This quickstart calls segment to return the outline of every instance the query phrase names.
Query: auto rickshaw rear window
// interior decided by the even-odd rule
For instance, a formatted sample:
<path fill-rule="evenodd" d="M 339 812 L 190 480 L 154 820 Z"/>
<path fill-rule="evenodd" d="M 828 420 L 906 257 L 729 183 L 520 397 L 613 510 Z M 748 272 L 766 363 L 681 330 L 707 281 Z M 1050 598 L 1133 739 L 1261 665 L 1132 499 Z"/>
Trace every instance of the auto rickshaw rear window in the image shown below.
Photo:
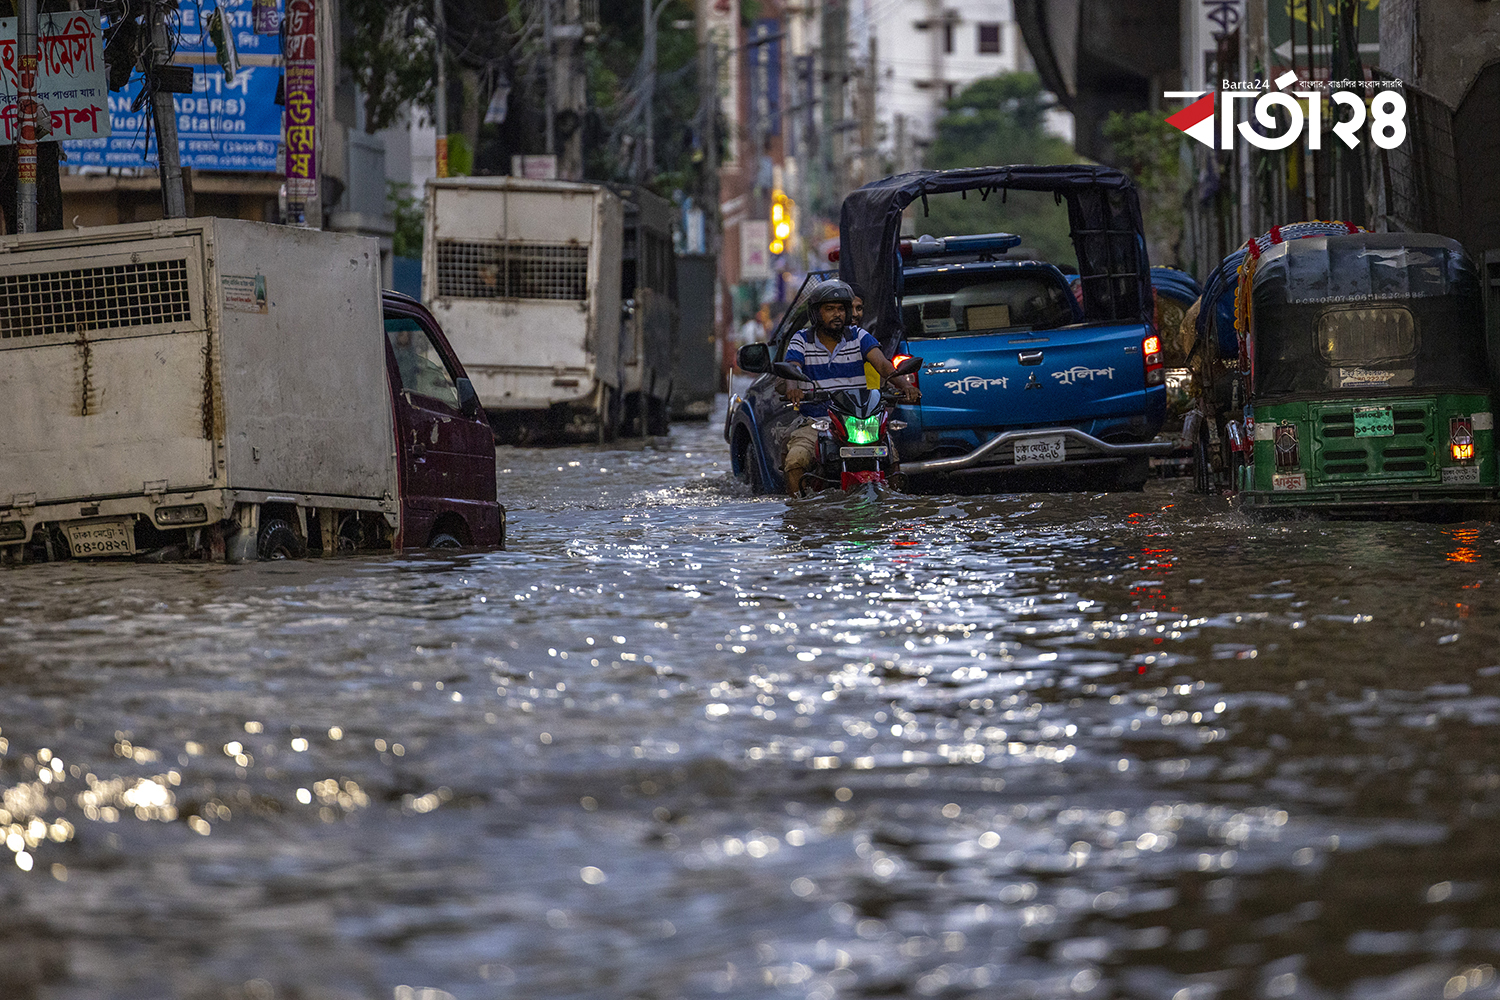
<path fill-rule="evenodd" d="M 1395 307 L 1337 309 L 1324 312 L 1318 321 L 1317 333 L 1320 353 L 1324 361 L 1331 365 L 1365 365 L 1410 358 L 1416 351 L 1416 323 L 1409 308 Z"/>

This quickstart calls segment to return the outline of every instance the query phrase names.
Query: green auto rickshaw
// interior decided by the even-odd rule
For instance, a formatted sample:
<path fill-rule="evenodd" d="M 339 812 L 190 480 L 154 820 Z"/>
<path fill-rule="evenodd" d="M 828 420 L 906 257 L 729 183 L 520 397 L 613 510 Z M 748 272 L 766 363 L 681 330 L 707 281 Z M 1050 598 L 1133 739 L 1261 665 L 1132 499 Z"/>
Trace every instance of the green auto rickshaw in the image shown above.
<path fill-rule="evenodd" d="M 1235 325 L 1243 332 L 1244 449 L 1248 459 L 1234 470 L 1241 505 L 1253 511 L 1297 510 L 1405 516 L 1437 514 L 1447 520 L 1495 514 L 1500 497 L 1494 444 L 1492 394 L 1480 284 L 1475 265 L 1457 241 L 1432 234 L 1358 232 L 1277 243 L 1257 255 L 1241 273 Z"/>

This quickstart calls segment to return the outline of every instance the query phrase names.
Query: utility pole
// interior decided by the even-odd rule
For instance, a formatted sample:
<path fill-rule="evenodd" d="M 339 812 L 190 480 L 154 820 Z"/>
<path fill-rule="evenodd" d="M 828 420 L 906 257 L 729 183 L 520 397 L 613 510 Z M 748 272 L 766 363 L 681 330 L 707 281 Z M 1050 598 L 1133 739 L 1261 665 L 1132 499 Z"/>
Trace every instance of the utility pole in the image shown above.
<path fill-rule="evenodd" d="M 821 30 L 823 59 L 823 130 L 828 141 L 824 144 L 825 175 L 828 179 L 826 194 L 831 210 L 836 211 L 848 189 L 845 131 L 846 108 L 845 91 L 849 75 L 848 60 L 847 11 L 844 0 L 824 0 Z"/>
<path fill-rule="evenodd" d="M 703 44 L 701 57 L 700 112 L 703 122 L 704 166 L 704 203 L 709 206 L 718 206 L 720 195 L 719 172 L 719 147 L 717 125 L 719 106 L 718 81 L 719 75 L 717 43 L 710 38 Z M 717 248 L 713 236 L 705 235 L 705 252 L 716 252 Z M 710 217 L 717 217 L 717 211 L 713 211 Z"/>
<path fill-rule="evenodd" d="M 563 0 L 563 23 L 550 28 L 552 70 L 549 76 L 549 149 L 558 154 L 558 177 L 567 180 L 582 180 L 584 171 L 583 156 L 583 123 L 586 110 L 586 80 L 583 64 L 583 46 L 587 38 L 582 0 Z"/>
<path fill-rule="evenodd" d="M 657 17 L 669 0 L 662 0 L 662 5 L 653 13 L 651 0 L 642 0 L 644 27 L 644 43 L 643 56 L 646 68 L 643 98 L 644 130 L 643 153 L 638 180 L 645 181 L 654 174 L 654 126 L 653 115 L 654 93 L 657 68 L 656 35 Z"/>
<path fill-rule="evenodd" d="M 153 89 L 152 100 L 155 126 L 157 133 L 158 167 L 162 192 L 164 219 L 186 218 L 187 214 L 176 119 L 176 110 L 173 92 L 162 87 L 157 73 L 153 72 L 148 78 Z M 165 19 L 166 8 L 161 5 L 154 5 L 152 16 L 152 62 L 157 68 L 166 65 L 172 48 L 169 31 Z M 225 31 L 233 31 L 232 26 L 226 25 Z"/>
<path fill-rule="evenodd" d="M 860 148 L 860 172 L 857 184 L 862 185 L 873 178 L 879 171 L 871 168 L 877 148 L 876 127 L 876 104 L 878 89 L 878 38 L 871 33 L 868 40 L 868 53 L 861 82 L 859 126 Z"/>
<path fill-rule="evenodd" d="M 447 103 L 445 61 L 445 44 L 446 26 L 443 0 L 434 0 L 436 87 L 434 110 L 436 132 L 435 155 L 435 173 L 438 178 L 448 178 Z"/>
<path fill-rule="evenodd" d="M 544 152 L 549 155 L 556 155 L 556 107 L 557 103 L 556 84 L 558 70 L 556 41 L 553 32 L 553 0 L 542 0 L 543 34 L 548 54 L 547 74 L 544 99 L 545 108 L 544 123 Z"/>
<path fill-rule="evenodd" d="M 38 0 L 20 0 L 18 14 L 19 96 L 20 133 L 18 137 L 17 160 L 17 228 L 20 233 L 31 233 L 37 230 L 37 146 L 36 141 L 38 46 Z"/>

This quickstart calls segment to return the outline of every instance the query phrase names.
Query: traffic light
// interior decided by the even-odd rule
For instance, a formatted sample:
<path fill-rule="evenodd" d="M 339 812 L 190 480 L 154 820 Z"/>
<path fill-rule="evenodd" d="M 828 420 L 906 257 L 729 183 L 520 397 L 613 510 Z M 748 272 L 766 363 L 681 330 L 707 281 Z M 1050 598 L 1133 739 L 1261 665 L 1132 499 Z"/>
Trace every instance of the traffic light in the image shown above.
<path fill-rule="evenodd" d="M 784 252 L 794 230 L 793 219 L 794 203 L 779 189 L 772 192 L 770 211 L 770 227 L 771 239 L 768 248 L 771 254 L 778 255 Z"/>

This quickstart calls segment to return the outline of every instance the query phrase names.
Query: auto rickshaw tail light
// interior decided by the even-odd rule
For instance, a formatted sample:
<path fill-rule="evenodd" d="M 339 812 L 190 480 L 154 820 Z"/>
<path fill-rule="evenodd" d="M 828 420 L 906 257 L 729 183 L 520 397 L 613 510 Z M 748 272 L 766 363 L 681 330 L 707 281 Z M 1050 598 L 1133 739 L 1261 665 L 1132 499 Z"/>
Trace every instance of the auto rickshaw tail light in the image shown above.
<path fill-rule="evenodd" d="M 1295 471 L 1301 468 L 1297 428 L 1296 424 L 1288 422 L 1279 424 L 1275 427 L 1273 437 L 1275 468 L 1279 471 Z"/>
<path fill-rule="evenodd" d="M 1472 417 L 1453 417 L 1450 421 L 1450 452 L 1454 462 L 1469 463 L 1475 459 L 1475 452 Z"/>
<path fill-rule="evenodd" d="M 1144 338 L 1142 344 L 1142 351 L 1145 368 L 1145 385 L 1150 386 L 1164 385 L 1165 380 L 1165 372 L 1162 353 L 1162 344 L 1160 336 L 1153 333 Z"/>

